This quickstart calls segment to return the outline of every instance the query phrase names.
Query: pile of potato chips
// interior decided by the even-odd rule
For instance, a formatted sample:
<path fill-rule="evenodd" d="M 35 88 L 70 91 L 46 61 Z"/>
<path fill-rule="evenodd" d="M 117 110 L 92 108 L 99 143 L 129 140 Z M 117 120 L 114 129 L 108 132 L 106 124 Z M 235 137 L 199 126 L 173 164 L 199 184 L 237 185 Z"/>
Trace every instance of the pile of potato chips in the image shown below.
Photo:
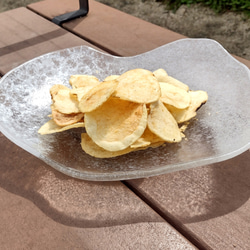
<path fill-rule="evenodd" d="M 100 158 L 106 158 L 119 156 L 133 151 L 145 149 L 149 147 L 157 147 L 167 143 L 176 143 L 181 141 L 184 136 L 181 125 L 196 116 L 196 112 L 199 107 L 207 101 L 208 97 L 207 93 L 201 90 L 195 91 L 191 91 L 187 85 L 168 75 L 165 70 L 159 69 L 153 72 L 143 69 L 138 68 L 126 72 L 120 75 L 113 75 L 109 76 L 101 82 L 94 76 L 84 75 L 74 75 L 70 77 L 69 82 L 72 88 L 69 88 L 63 85 L 55 85 L 51 87 L 50 92 L 52 100 L 50 120 L 41 127 L 38 132 L 42 135 L 65 131 L 73 128 L 84 127 L 85 129 L 81 136 L 81 147 L 89 155 Z"/>

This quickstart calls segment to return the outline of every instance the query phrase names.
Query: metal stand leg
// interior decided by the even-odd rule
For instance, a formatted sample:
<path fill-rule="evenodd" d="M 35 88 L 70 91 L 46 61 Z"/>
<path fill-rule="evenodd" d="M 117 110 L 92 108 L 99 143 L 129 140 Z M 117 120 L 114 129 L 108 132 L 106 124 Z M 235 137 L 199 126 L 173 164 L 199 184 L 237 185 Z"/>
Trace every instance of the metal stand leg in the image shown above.
<path fill-rule="evenodd" d="M 68 13 L 58 16 L 54 17 L 52 20 L 55 24 L 60 25 L 63 23 L 74 19 L 80 17 L 87 15 L 88 11 L 89 11 L 89 7 L 88 0 L 79 0 L 79 6 L 80 6 L 79 10 Z"/>

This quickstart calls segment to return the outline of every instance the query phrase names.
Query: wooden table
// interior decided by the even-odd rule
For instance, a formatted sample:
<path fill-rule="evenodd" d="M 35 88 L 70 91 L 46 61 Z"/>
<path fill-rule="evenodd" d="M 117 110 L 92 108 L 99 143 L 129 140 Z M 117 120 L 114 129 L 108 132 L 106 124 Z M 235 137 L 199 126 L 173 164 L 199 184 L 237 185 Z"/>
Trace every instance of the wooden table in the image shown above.
<path fill-rule="evenodd" d="M 0 133 L 0 148 L 1 152 L 0 175 L 0 249 L 196 249 L 250 249 L 250 152 L 248 151 L 231 160 L 207 166 L 149 178 L 117 182 L 92 182 L 79 180 L 63 175 L 11 142 Z M 64 48 L 80 45 L 87 45 L 115 55 L 128 56 L 139 54 L 184 37 L 171 31 L 149 23 L 94 1 L 90 0 L 90 10 L 87 17 L 79 18 L 64 24 L 60 27 L 51 22 L 52 17 L 78 9 L 78 0 L 47 0 L 0 14 L 0 72 L 2 76 L 15 67 L 26 61 L 42 54 Z M 236 58 L 250 67 L 250 61 L 237 57 Z"/>

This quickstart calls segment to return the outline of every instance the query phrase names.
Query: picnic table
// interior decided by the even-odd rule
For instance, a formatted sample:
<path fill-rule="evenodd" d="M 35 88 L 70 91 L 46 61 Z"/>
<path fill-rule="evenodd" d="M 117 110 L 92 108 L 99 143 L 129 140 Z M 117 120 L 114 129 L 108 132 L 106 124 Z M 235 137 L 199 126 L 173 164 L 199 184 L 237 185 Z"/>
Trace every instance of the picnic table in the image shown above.
<path fill-rule="evenodd" d="M 250 249 L 250 170 L 249 166 L 250 158 L 249 150 L 234 158 L 223 162 L 148 178 L 108 182 L 103 181 L 95 182 L 76 179 L 62 174 L 16 145 L 0 133 L 0 222 L 0 249 L 197 249 Z M 147 22 L 95 1 L 89 0 L 89 12 L 87 16 L 75 19 L 64 23 L 60 26 L 52 22 L 53 17 L 79 9 L 79 0 L 46 0 L 23 7 L 0 13 L 0 73 L 3 77 L 8 71 L 29 60 L 46 53 L 74 46 L 85 45 L 118 56 L 131 56 L 140 54 L 185 37 L 180 34 Z M 240 61 L 250 68 L 250 61 L 235 56 Z"/>

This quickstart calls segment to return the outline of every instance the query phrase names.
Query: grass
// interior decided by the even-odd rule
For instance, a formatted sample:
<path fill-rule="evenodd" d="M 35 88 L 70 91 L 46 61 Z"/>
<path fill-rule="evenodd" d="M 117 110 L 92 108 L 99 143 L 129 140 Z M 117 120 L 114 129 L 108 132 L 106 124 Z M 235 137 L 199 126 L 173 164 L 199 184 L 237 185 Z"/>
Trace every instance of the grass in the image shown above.
<path fill-rule="evenodd" d="M 157 0 L 160 2 L 164 2 L 167 6 L 169 8 L 175 11 L 183 4 L 189 5 L 197 3 L 200 3 L 211 8 L 217 12 L 218 13 L 226 12 L 227 11 L 231 11 L 245 13 L 249 18 L 250 16 L 250 1 L 248 0 Z"/>

